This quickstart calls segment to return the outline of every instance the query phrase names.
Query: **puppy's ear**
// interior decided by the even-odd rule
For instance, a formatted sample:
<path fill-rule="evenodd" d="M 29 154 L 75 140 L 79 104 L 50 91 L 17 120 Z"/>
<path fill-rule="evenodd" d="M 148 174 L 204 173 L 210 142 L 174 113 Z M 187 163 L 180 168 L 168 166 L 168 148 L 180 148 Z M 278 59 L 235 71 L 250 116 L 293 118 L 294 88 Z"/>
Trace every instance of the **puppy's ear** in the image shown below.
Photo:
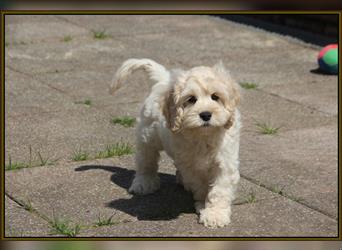
<path fill-rule="evenodd" d="M 213 69 L 218 75 L 225 83 L 228 89 L 229 96 L 229 100 L 227 100 L 226 107 L 231 111 L 233 111 L 236 106 L 240 103 L 240 87 L 236 82 L 231 76 L 229 72 L 225 67 L 222 61 L 220 61 L 220 62 L 215 65 L 214 65 Z"/>
<path fill-rule="evenodd" d="M 233 124 L 235 120 L 235 113 L 233 112 L 230 117 L 227 121 L 225 125 L 224 126 L 225 129 L 229 129 Z"/>
<path fill-rule="evenodd" d="M 228 99 L 224 101 L 224 105 L 226 109 L 231 113 L 230 118 L 229 118 L 224 126 L 227 130 L 228 129 L 232 126 L 235 121 L 235 110 L 236 106 L 240 103 L 240 87 L 236 82 L 231 76 L 229 72 L 225 67 L 222 62 L 221 60 L 220 62 L 213 67 L 213 69 L 218 75 L 225 83 L 227 87 L 228 93 Z"/>
<path fill-rule="evenodd" d="M 164 98 L 163 103 L 161 106 L 162 108 L 162 112 L 165 117 L 167 124 L 168 128 L 173 132 L 175 132 L 175 133 L 179 131 L 181 127 L 182 118 L 183 114 L 183 109 L 182 107 L 178 105 L 179 95 L 178 90 L 177 88 L 173 88 L 168 92 L 166 97 Z"/>
<path fill-rule="evenodd" d="M 182 84 L 185 80 L 185 73 L 182 69 L 177 69 L 171 71 L 169 90 L 165 94 L 161 101 L 161 110 L 166 120 L 168 128 L 173 132 L 179 132 L 181 128 L 181 125 L 183 117 L 183 106 L 179 102 L 181 92 L 183 88 Z"/>

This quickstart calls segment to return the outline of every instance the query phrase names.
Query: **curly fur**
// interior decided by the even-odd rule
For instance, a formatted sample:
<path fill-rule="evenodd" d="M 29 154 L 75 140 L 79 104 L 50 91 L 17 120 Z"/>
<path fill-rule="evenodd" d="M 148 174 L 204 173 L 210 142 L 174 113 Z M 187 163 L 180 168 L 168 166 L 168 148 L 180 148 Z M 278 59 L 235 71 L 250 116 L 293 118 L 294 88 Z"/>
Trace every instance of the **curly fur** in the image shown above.
<path fill-rule="evenodd" d="M 159 153 L 164 150 L 173 159 L 177 172 L 177 180 L 187 190 L 192 192 L 194 197 L 196 210 L 199 215 L 199 222 L 208 227 L 222 227 L 230 223 L 231 205 L 239 178 L 239 148 L 240 114 L 237 108 L 240 99 L 239 88 L 223 65 L 219 63 L 212 67 L 196 67 L 187 71 L 181 70 L 168 71 L 161 65 L 149 59 L 129 59 L 120 67 L 115 76 L 111 88 L 111 93 L 118 89 L 126 77 L 138 69 L 144 69 L 152 80 L 157 81 L 144 103 L 141 113 L 136 133 L 137 140 L 136 167 L 136 175 L 129 189 L 130 192 L 138 194 L 149 194 L 159 189 L 158 168 Z M 210 120 L 206 121 L 199 115 L 204 112 L 209 112 L 211 116 Z"/>

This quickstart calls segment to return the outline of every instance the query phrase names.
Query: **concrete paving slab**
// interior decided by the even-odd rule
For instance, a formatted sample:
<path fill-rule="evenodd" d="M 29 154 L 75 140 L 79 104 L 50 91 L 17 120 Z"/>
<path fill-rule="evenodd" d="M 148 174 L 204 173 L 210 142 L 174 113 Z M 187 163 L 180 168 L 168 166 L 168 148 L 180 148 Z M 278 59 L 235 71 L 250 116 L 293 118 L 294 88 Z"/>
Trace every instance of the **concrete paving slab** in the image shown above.
<path fill-rule="evenodd" d="M 12 200 L 5 195 L 5 237 L 44 237 L 49 236 L 50 228 L 48 222 L 47 222 L 38 216 L 32 213 L 27 211 L 22 207 Z"/>
<path fill-rule="evenodd" d="M 241 173 L 256 183 L 261 183 L 265 185 L 276 192 L 281 192 L 308 205 L 327 214 L 333 218 L 337 218 L 337 190 L 338 186 L 337 173 L 337 127 L 334 125 L 287 131 L 275 136 L 244 136 L 241 140 Z"/>
<path fill-rule="evenodd" d="M 136 75 L 129 79 L 122 89 L 116 96 L 108 95 L 109 86 L 113 76 L 113 70 L 104 70 L 98 71 L 94 70 L 65 72 L 61 73 L 52 73 L 36 75 L 32 76 L 28 74 L 17 72 L 7 68 L 6 71 L 6 84 L 5 88 L 6 98 L 6 116 L 15 117 L 26 115 L 31 115 L 50 112 L 67 112 L 78 109 L 85 106 L 82 102 L 88 99 L 91 103 L 89 106 L 96 108 L 100 113 L 106 110 L 110 113 L 124 113 L 121 115 L 138 115 L 142 104 L 148 93 L 153 83 L 147 81 L 146 76 L 142 73 Z M 136 89 L 139 85 L 141 91 L 137 92 Z M 101 108 L 108 108 L 104 110 Z M 134 109 L 129 108 L 132 106 Z"/>
<path fill-rule="evenodd" d="M 163 33 L 156 31 L 146 32 L 150 26 L 143 29 L 134 26 L 129 30 L 137 30 L 132 38 L 129 32 L 123 34 L 116 33 L 115 39 L 122 39 L 127 47 L 134 48 L 138 47 L 143 48 L 144 55 L 150 57 L 172 62 L 177 62 L 181 65 L 195 66 L 197 63 L 202 64 L 206 64 L 215 63 L 217 59 L 221 59 L 234 69 L 238 69 L 242 72 L 248 73 L 262 70 L 262 73 L 269 72 L 273 74 L 279 73 L 279 65 L 287 66 L 284 70 L 289 70 L 296 74 L 296 67 L 302 63 L 307 68 L 307 63 L 312 62 L 313 57 L 315 57 L 317 48 L 310 46 L 298 46 L 298 42 L 291 41 L 281 36 L 255 29 L 218 18 L 205 16 L 189 16 L 165 17 L 158 17 L 158 21 L 162 23 L 165 22 L 169 23 L 168 29 Z M 185 21 L 181 23 L 186 25 L 179 27 L 173 32 L 172 28 L 181 19 Z M 264 63 L 260 63 L 260 57 L 262 57 Z M 139 19 L 141 17 L 132 17 L 132 21 L 135 18 Z M 272 70 L 278 66 L 277 71 Z M 206 29 L 209 25 L 211 25 L 210 29 Z M 215 40 L 215 46 L 211 46 Z M 83 15 L 81 18 L 87 19 Z M 287 78 L 292 76 L 288 74 Z M 258 64 L 258 68 L 254 66 Z M 142 31 L 146 33 L 139 33 Z"/>
<path fill-rule="evenodd" d="M 22 72 L 31 74 L 46 73 L 53 73 L 67 71 L 71 71 L 77 69 L 101 69 L 105 67 L 112 69 L 115 58 L 120 58 L 120 62 L 131 57 L 139 55 L 140 48 L 127 48 L 123 42 L 117 39 L 94 39 L 92 33 L 88 36 L 74 39 L 69 42 L 65 42 L 58 40 L 54 42 L 21 45 L 15 46 L 8 46 L 5 50 L 5 64 Z"/>
<path fill-rule="evenodd" d="M 70 36 L 74 37 L 88 34 L 90 32 L 88 30 L 72 24 L 64 22 L 52 15 L 41 16 L 37 15 L 29 15 L 25 16 L 15 15 L 5 15 L 5 23 L 6 41 L 10 44 L 23 44 L 38 42 L 42 42 L 54 40 L 62 40 L 66 36 Z"/>
<path fill-rule="evenodd" d="M 32 93 L 32 97 L 25 95 L 26 100 L 25 105 L 20 106 L 21 100 L 7 98 L 8 106 L 7 112 L 9 116 L 8 121 L 9 127 L 16 128 L 10 133 L 7 142 L 12 155 L 18 155 L 17 151 L 28 160 L 28 154 L 27 145 L 44 145 L 48 141 L 52 151 L 56 151 L 54 144 L 62 145 L 60 138 L 65 141 L 66 146 L 58 147 L 63 150 L 58 157 L 65 158 L 73 152 L 76 141 L 80 145 L 90 145 L 93 150 L 100 148 L 94 144 L 94 137 L 99 137 L 98 142 L 108 137 L 107 133 L 114 133 L 112 137 L 116 138 L 118 134 L 123 134 L 134 140 L 133 129 L 125 129 L 120 126 L 112 126 L 109 122 L 112 116 L 125 115 L 137 116 L 143 99 L 146 94 L 142 91 L 137 94 L 134 90 L 140 83 L 138 76 L 128 82 L 115 97 L 107 95 L 107 83 L 111 77 L 108 73 L 105 82 L 100 81 L 102 74 L 97 75 L 94 71 L 85 74 L 84 80 L 77 81 L 78 78 L 82 79 L 82 72 L 76 72 L 75 78 L 69 77 L 69 84 L 64 84 L 69 73 L 64 73 L 60 79 L 58 74 L 52 77 L 43 78 L 35 85 L 29 89 Z M 244 127 L 242 133 L 256 133 L 255 121 L 262 121 L 272 122 L 274 126 L 282 126 L 281 131 L 328 124 L 336 123 L 335 118 L 320 113 L 276 97 L 254 91 L 245 91 L 243 95 L 242 108 Z M 50 111 L 50 113 L 40 114 L 33 115 L 22 117 L 15 117 L 22 112 L 27 113 L 23 107 L 29 108 L 42 107 L 46 108 L 45 112 Z M 82 96 L 92 100 L 92 107 L 87 107 L 86 105 L 74 104 L 78 100 L 82 100 Z M 8 85 L 9 96 L 13 93 L 21 92 L 13 85 Z M 65 97 L 49 87 L 60 89 L 64 92 L 69 94 Z M 62 119 L 67 117 L 70 124 L 65 130 L 66 121 Z M 64 153 L 70 142 L 74 142 L 71 148 Z M 31 134 L 26 134 L 27 126 L 31 127 Z M 39 93 L 43 87 L 48 95 Z M 127 99 L 131 99 L 133 103 L 127 103 Z M 94 95 L 97 89 L 101 94 Z M 26 82 L 24 77 L 23 82 L 18 88 Z M 71 101 L 65 102 L 66 97 Z M 51 127 L 55 132 L 51 134 Z M 101 131 L 105 134 L 101 138 Z M 45 105 L 45 97 L 47 100 L 47 105 Z M 287 113 L 292 113 L 289 118 Z M 143 88 L 148 89 L 149 85 Z M 102 95 L 107 97 L 102 99 Z M 257 97 L 262 94 L 262 98 Z M 51 102 L 56 99 L 56 103 Z M 26 141 L 24 137 L 29 137 Z M 90 143 L 89 138 L 93 138 Z M 16 83 L 21 81 L 13 81 Z M 51 87 L 44 86 L 46 84 Z M 49 109 L 49 101 L 51 104 Z"/>
<path fill-rule="evenodd" d="M 80 100 L 89 99 L 92 101 L 92 105 L 98 108 L 103 108 L 108 107 L 108 111 L 115 112 L 119 110 L 120 106 L 130 104 L 135 106 L 134 114 L 139 114 L 140 109 L 139 109 L 154 83 L 148 80 L 146 75 L 142 72 L 138 72 L 127 79 L 123 87 L 113 96 L 108 93 L 111 82 L 116 69 L 112 68 L 111 69 L 83 70 L 68 72 L 41 74 L 37 75 L 38 79 L 46 84 L 55 88 L 60 89 L 72 96 L 74 100 Z M 98 112 L 106 111 L 102 109 Z M 138 87 L 140 91 L 136 91 Z M 129 110 L 126 112 L 134 112 Z"/>
<path fill-rule="evenodd" d="M 151 51 L 154 51 L 157 60 L 165 64 L 179 62 L 178 67 L 205 64 L 214 64 L 218 59 L 222 59 L 232 71 L 238 80 L 257 82 L 260 86 L 277 85 L 276 89 L 271 93 L 278 93 L 277 88 L 286 86 L 295 81 L 295 86 L 305 76 L 305 82 L 319 82 L 322 76 L 317 76 L 309 70 L 316 68 L 317 49 L 310 47 L 304 47 L 268 33 L 255 30 L 243 25 L 232 24 L 227 26 L 227 21 L 209 17 L 203 17 L 206 23 L 214 22 L 216 26 L 212 33 L 201 33 L 199 38 L 196 32 L 189 33 L 190 26 L 185 26 L 178 30 L 176 35 L 154 34 L 138 34 L 132 39 L 119 34 L 113 38 L 101 41 L 101 43 L 73 48 L 70 42 L 67 47 L 62 43 L 61 48 L 51 57 L 61 59 L 61 55 L 69 58 L 69 63 L 75 67 L 82 60 L 90 61 L 89 55 L 96 52 L 97 58 L 102 58 L 96 62 L 99 67 L 119 66 L 123 60 L 132 56 L 128 54 L 117 62 L 112 58 L 105 59 L 108 53 L 100 53 L 104 51 L 112 53 L 119 53 L 114 49 L 129 49 L 133 57 L 151 57 Z M 326 98 L 321 101 L 327 111 L 334 107 L 335 103 L 327 104 L 331 100 L 335 102 L 337 98 L 330 98 L 329 93 Z M 35 58 L 49 58 L 49 56 L 40 52 L 49 50 L 36 46 L 37 52 L 32 46 L 32 54 L 40 56 Z M 16 53 L 15 51 L 10 53 L 9 58 L 14 58 L 18 54 L 21 58 L 35 56 L 23 53 Z M 208 50 L 207 48 L 211 47 L 213 35 L 218 38 L 215 48 Z M 195 16 L 183 18 L 193 18 L 195 23 L 200 23 L 194 29 L 201 27 L 202 23 Z M 329 86 L 336 89 L 336 77 L 330 76 L 332 82 Z M 92 16 L 82 16 L 75 19 L 92 20 Z M 299 97 L 290 97 L 291 95 L 284 93 L 285 97 L 300 101 Z M 47 70 L 52 72 L 55 70 L 59 71 L 60 65 L 55 65 L 54 69 Z M 117 21 L 122 17 L 109 16 Z M 260 58 L 269 63 L 260 64 Z M 316 99 L 315 95 L 310 100 L 309 105 Z M 174 20 L 172 16 L 165 19 L 167 21 Z M 230 36 L 231 32 L 237 32 L 236 36 Z M 71 58 L 77 58 L 73 63 L 70 62 Z M 294 93 L 298 92 L 296 88 L 292 88 Z M 121 42 L 114 44 L 113 40 L 118 42 L 121 38 Z M 252 36 L 254 43 L 249 43 Z M 191 41 L 198 39 L 197 44 Z M 252 67 L 258 63 L 258 68 Z M 143 50 L 136 50 L 136 48 L 143 48 Z M 39 63 L 37 68 L 42 69 Z M 138 18 L 151 18 L 143 16 Z M 108 19 L 102 19 L 110 23 Z M 188 53 L 194 53 L 191 57 Z M 232 60 L 237 57 L 240 60 Z M 239 48 L 234 47 L 237 43 Z M 32 68 L 31 72 L 37 71 Z M 24 47 L 20 45 L 17 49 Z M 79 40 L 75 44 L 79 45 Z M 166 63 L 165 58 L 169 58 Z M 26 60 L 21 60 L 22 64 Z M 279 72 L 279 68 L 284 69 Z M 307 88 L 303 86 L 303 91 Z M 164 20 L 165 16 L 160 18 Z M 336 107 L 333 112 L 336 113 Z M 48 63 L 46 65 L 54 65 Z"/>
<path fill-rule="evenodd" d="M 190 30 L 193 29 L 205 29 L 210 28 L 210 19 L 205 16 L 193 15 L 120 15 L 61 15 L 60 18 L 71 23 L 88 29 L 94 31 L 106 31 L 106 33 L 114 37 L 123 36 L 132 37 L 143 34 L 156 34 L 160 33 L 165 34 L 171 33 L 186 29 Z M 179 22 L 180 18 L 182 22 Z"/>
<path fill-rule="evenodd" d="M 326 237 L 324 236 L 336 237 L 337 233 L 337 229 L 336 222 L 312 211 L 288 203 L 288 200 L 277 200 L 276 202 L 272 201 L 261 204 L 256 204 L 241 206 L 233 206 L 233 210 L 232 222 L 229 226 L 219 229 L 207 229 L 195 222 L 197 218 L 193 215 L 186 214 L 179 216 L 176 220 L 166 221 L 144 221 L 135 222 L 108 227 L 102 227 L 94 231 L 86 231 L 80 235 L 99 237 L 106 235 L 113 237 L 117 236 L 126 237 L 124 236 L 139 237 L 164 237 L 168 236 L 173 237 Z M 253 217 L 252 214 L 259 214 L 261 217 Z M 260 211 L 264 211 L 263 215 L 260 215 Z M 328 234 L 322 233 L 330 231 Z M 290 216 L 294 213 L 295 216 Z"/>
<path fill-rule="evenodd" d="M 20 161 L 28 163 L 30 158 L 30 153 L 29 146 L 33 147 L 31 156 L 35 162 L 39 162 L 37 156 L 37 152 L 40 152 L 44 158 L 63 160 L 70 160 L 76 150 L 81 149 L 90 153 L 93 158 L 97 152 L 105 149 L 107 145 L 113 144 L 121 141 L 129 143 L 133 146 L 134 142 L 134 128 L 126 128 L 122 126 L 111 124 L 112 116 L 98 112 L 95 107 L 76 106 L 73 111 L 63 112 L 65 111 L 42 113 L 30 116 L 12 117 L 8 117 L 5 142 L 6 146 L 6 162 L 11 154 L 12 162 Z"/>
<path fill-rule="evenodd" d="M 6 116 L 15 116 L 36 113 L 43 113 L 62 110 L 70 108 L 70 106 L 74 105 L 72 98 L 69 94 L 61 89 L 56 88 L 43 83 L 33 76 L 13 71 L 7 68 L 5 74 L 6 72 L 5 82 L 6 80 L 5 93 L 6 97 L 5 101 L 6 109 Z"/>
<path fill-rule="evenodd" d="M 126 191 L 133 177 L 133 160 L 132 156 L 89 162 L 82 164 L 59 165 L 52 168 L 40 167 L 15 171 L 6 172 L 6 191 L 17 198 L 29 197 L 37 210 L 48 217 L 58 214 L 76 224 L 81 224 L 84 229 L 79 236 L 193 236 L 336 236 L 336 220 L 330 218 L 293 201 L 284 198 L 242 179 L 239 186 L 237 202 L 233 207 L 232 225 L 223 229 L 209 230 L 198 224 L 191 195 L 175 184 L 175 176 L 168 173 L 161 173 L 161 189 L 154 194 L 143 196 L 133 196 Z M 117 223 L 112 226 L 93 228 L 99 216 L 108 217 L 114 214 L 113 221 Z M 251 192 L 255 195 L 256 203 L 246 203 L 246 198 Z"/>
<path fill-rule="evenodd" d="M 241 108 L 243 126 L 242 133 L 247 133 L 250 135 L 255 135 L 258 131 L 256 124 L 259 123 L 265 123 L 272 127 L 279 128 L 279 133 L 290 130 L 295 130 L 305 128 L 312 128 L 330 125 L 334 124 L 337 128 L 337 118 L 336 116 L 324 113 L 306 106 L 278 96 L 272 95 L 263 91 L 255 90 L 244 90 L 243 88 L 242 93 Z"/>
<path fill-rule="evenodd" d="M 268 86 L 263 89 L 268 92 L 278 95 L 287 99 L 292 100 L 307 106 L 332 115 L 338 115 L 338 78 L 335 76 L 325 77 L 324 81 L 319 77 L 315 80 L 298 81 L 294 81 L 290 83 L 286 83 L 281 85 Z"/>
<path fill-rule="evenodd" d="M 34 203 L 37 210 L 51 219 L 55 216 L 69 221 L 74 224 L 78 223 L 82 226 L 90 226 L 97 222 L 98 216 L 107 218 L 114 214 L 113 210 L 105 207 L 103 196 L 111 195 L 111 197 L 115 196 L 115 191 L 113 191 L 116 187 L 111 184 L 109 180 L 109 185 L 103 185 L 103 183 L 95 181 L 94 177 L 94 173 L 90 173 L 90 179 L 85 178 L 82 174 L 73 170 L 65 172 L 68 168 L 64 166 L 63 168 L 58 168 L 63 171 L 58 174 L 55 167 L 56 174 L 53 178 L 50 173 L 55 171 L 51 168 L 38 168 L 26 169 L 22 171 L 14 171 L 10 173 L 15 175 L 21 172 L 34 171 L 30 174 L 33 178 L 32 181 L 38 181 L 38 183 L 45 171 L 46 178 L 51 179 L 50 184 L 44 181 L 45 184 L 41 183 L 41 187 L 36 186 L 36 192 L 24 191 L 24 196 L 32 198 L 32 202 Z M 7 179 L 7 183 L 12 182 L 13 186 L 17 186 L 18 188 L 22 185 L 33 187 L 24 179 L 18 178 L 20 179 L 13 180 Z M 124 214 L 116 214 L 112 221 L 118 221 L 118 219 L 123 219 Z M 13 192 L 18 194 L 19 190 L 8 187 L 7 190 L 11 193 Z M 34 172 L 38 171 L 40 178 L 34 178 Z M 82 189 L 85 193 L 82 198 L 78 189 Z M 96 178 L 100 177 L 101 179 L 101 171 L 95 174 Z M 109 179 L 111 177 L 107 175 L 102 177 L 106 177 Z M 83 188 L 84 185 L 90 188 Z"/>
<path fill-rule="evenodd" d="M 283 192 L 305 203 L 309 206 L 317 208 L 336 219 L 337 214 L 337 117 L 305 106 L 278 96 L 270 95 L 262 90 L 243 90 L 243 99 L 241 105 L 243 125 L 241 143 L 241 171 L 243 175 L 257 183 L 261 183 L 278 192 Z M 256 126 L 256 122 L 266 122 L 275 127 L 280 127 L 278 135 L 260 135 Z M 331 105 L 336 101 L 330 100 Z"/>
<path fill-rule="evenodd" d="M 53 49 L 57 52 L 52 56 L 60 59 L 62 55 L 72 58 L 84 51 L 80 59 L 86 59 L 92 53 L 97 52 L 97 64 L 103 66 L 102 61 L 106 54 L 100 55 L 103 51 L 117 55 L 123 49 L 126 53 L 122 60 L 131 57 L 147 57 L 155 59 L 167 65 L 171 64 L 179 67 L 183 66 L 208 65 L 215 63 L 219 60 L 223 60 L 233 71 L 237 70 L 247 74 L 255 71 L 264 73 L 269 72 L 276 73 L 282 63 L 285 71 L 290 70 L 293 74 L 287 74 L 286 79 L 292 76 L 299 64 L 303 64 L 301 60 L 312 61 L 311 55 L 316 50 L 294 44 L 269 33 L 263 32 L 217 18 L 204 16 L 176 16 L 144 16 L 85 16 L 68 16 L 67 19 L 73 19 L 73 22 L 79 22 L 89 26 L 103 24 L 112 28 L 114 36 L 107 39 L 99 40 L 97 44 L 87 44 L 87 46 L 79 46 L 78 40 L 76 49 L 72 47 L 73 42 L 61 44 L 61 49 L 56 43 Z M 46 52 L 42 54 L 44 44 L 40 46 L 31 46 L 32 54 L 39 58 L 47 58 Z M 162 33 L 151 24 L 147 27 L 145 21 L 154 18 L 158 18 L 157 26 L 162 28 L 166 31 Z M 131 33 L 127 32 L 127 27 L 123 28 L 124 34 L 116 30 L 122 26 L 112 24 L 120 21 L 121 25 L 130 25 Z M 12 59 L 19 53 L 22 57 L 34 57 L 29 54 L 11 52 Z M 260 56 L 268 63 L 260 64 Z M 211 25 L 210 32 L 201 32 Z M 91 22 L 95 17 L 100 20 L 97 22 Z M 168 23 L 168 30 L 162 25 Z M 215 41 L 215 47 L 212 47 L 213 37 Z M 115 61 L 110 61 L 108 65 L 113 65 Z M 17 46 L 16 49 L 23 49 L 23 46 Z M 62 50 L 69 49 L 65 54 Z M 300 56 L 292 56 L 297 54 L 301 52 Z M 258 67 L 252 67 L 258 63 Z M 307 54 L 302 53 L 303 49 Z M 303 56 L 303 55 L 310 54 L 310 56 Z M 75 60 L 75 64 L 80 60 Z"/>

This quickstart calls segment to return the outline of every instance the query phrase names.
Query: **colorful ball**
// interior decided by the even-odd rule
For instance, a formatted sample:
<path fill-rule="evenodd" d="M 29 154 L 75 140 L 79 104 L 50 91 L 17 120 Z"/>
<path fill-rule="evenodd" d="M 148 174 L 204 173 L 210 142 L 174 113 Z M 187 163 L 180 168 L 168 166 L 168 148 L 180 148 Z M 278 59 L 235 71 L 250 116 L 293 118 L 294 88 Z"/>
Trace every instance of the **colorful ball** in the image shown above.
<path fill-rule="evenodd" d="M 320 52 L 317 59 L 318 59 L 319 68 L 323 71 L 330 74 L 337 74 L 338 72 L 338 45 L 336 44 L 332 44 L 324 47 Z"/>

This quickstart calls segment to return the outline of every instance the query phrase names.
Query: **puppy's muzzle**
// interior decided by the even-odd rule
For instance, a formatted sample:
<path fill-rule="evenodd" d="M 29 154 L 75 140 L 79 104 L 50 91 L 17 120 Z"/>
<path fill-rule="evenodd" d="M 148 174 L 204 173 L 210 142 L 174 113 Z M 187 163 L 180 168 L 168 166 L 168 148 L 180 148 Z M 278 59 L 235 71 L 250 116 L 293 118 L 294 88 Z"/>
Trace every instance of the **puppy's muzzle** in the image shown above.
<path fill-rule="evenodd" d="M 209 121 L 211 119 L 212 113 L 207 111 L 203 112 L 202 111 L 199 115 L 202 120 L 205 121 Z"/>

